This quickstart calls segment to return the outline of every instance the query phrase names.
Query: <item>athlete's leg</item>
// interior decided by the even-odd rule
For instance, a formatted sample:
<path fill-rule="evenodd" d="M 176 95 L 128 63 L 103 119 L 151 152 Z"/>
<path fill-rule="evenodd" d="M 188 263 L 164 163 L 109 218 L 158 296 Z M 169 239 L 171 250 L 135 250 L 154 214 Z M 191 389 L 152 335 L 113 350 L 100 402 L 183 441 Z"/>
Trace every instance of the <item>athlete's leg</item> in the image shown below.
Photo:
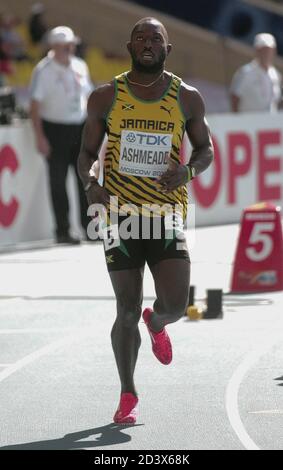
<path fill-rule="evenodd" d="M 121 383 L 121 393 L 129 392 L 137 395 L 134 383 L 134 372 L 141 340 L 138 324 L 141 314 L 141 309 L 143 293 L 143 279 L 144 267 L 140 268 L 130 269 L 109 272 L 117 301 L 117 317 L 112 330 L 111 335 L 112 345 L 116 361 Z"/>
<path fill-rule="evenodd" d="M 183 316 L 188 303 L 190 276 L 190 259 L 174 258 L 172 259 L 165 259 L 150 267 L 154 279 L 156 294 L 157 297 L 153 307 L 154 311 L 150 317 L 149 325 L 152 330 L 157 332 L 163 329 L 166 324 L 175 322 Z"/>

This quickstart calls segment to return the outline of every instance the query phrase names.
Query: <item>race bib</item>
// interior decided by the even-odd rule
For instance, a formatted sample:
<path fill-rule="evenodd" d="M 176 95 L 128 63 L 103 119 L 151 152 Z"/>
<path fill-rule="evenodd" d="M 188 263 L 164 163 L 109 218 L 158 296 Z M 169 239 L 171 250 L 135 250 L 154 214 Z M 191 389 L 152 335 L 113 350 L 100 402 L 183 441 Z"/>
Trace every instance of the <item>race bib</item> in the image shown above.
<path fill-rule="evenodd" d="M 105 251 L 107 251 L 120 245 L 119 228 L 117 224 L 115 225 L 111 225 L 104 227 L 103 232 L 103 238 Z"/>
<path fill-rule="evenodd" d="M 162 175 L 167 169 L 172 146 L 172 134 L 148 133 L 136 131 L 123 130 L 121 134 L 121 143 L 120 152 L 119 171 L 120 173 L 140 177 L 156 178 Z"/>

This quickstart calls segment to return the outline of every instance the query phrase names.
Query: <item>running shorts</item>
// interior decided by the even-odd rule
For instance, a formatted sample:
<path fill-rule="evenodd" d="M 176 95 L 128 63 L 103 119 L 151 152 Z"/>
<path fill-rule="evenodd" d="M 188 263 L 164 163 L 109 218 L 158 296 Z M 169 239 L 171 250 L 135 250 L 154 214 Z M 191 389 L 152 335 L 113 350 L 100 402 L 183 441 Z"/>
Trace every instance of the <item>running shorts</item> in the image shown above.
<path fill-rule="evenodd" d="M 179 219 L 177 223 L 172 217 L 172 213 L 171 216 L 147 217 L 141 215 L 127 216 L 118 216 L 116 223 L 109 224 L 104 230 L 104 248 L 107 267 L 108 271 L 124 270 L 143 267 L 147 263 L 150 267 L 163 260 L 172 258 L 185 259 L 189 260 L 189 255 L 186 241 L 183 229 L 183 221 Z"/>

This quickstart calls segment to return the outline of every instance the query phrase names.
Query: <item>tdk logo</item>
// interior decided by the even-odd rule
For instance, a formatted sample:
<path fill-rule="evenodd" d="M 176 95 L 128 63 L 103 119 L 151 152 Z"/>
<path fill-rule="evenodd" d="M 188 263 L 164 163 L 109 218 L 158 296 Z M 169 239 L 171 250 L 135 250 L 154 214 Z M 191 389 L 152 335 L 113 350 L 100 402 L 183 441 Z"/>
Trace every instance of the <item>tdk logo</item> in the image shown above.
<path fill-rule="evenodd" d="M 160 146 L 160 145 L 167 146 L 168 144 L 168 140 L 167 142 L 168 136 L 164 135 L 156 135 L 136 134 L 138 142 L 140 145 L 144 145 L 155 146 L 155 145 Z"/>
<path fill-rule="evenodd" d="M 132 132 L 131 132 L 127 135 L 126 140 L 131 143 L 132 143 L 136 141 L 136 138 L 134 133 Z"/>

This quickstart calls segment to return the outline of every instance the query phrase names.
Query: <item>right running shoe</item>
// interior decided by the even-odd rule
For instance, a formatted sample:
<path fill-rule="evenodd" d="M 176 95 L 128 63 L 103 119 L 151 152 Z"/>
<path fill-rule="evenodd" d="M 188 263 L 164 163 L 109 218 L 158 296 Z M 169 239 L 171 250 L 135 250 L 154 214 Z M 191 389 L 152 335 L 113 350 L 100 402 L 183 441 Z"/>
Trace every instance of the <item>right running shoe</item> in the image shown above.
<path fill-rule="evenodd" d="M 157 359 L 163 364 L 166 365 L 170 364 L 172 360 L 172 347 L 170 339 L 166 331 L 165 327 L 159 332 L 155 332 L 151 329 L 149 325 L 150 317 L 154 311 L 150 308 L 146 308 L 143 312 L 142 316 L 144 321 L 146 325 L 151 339 L 152 345 L 152 350 Z"/>
<path fill-rule="evenodd" d="M 127 424 L 132 423 L 133 425 L 136 421 L 137 417 L 137 409 L 138 399 L 134 394 L 130 393 L 122 393 L 120 399 L 119 407 L 118 408 L 114 416 L 113 421 L 118 424 Z"/>

